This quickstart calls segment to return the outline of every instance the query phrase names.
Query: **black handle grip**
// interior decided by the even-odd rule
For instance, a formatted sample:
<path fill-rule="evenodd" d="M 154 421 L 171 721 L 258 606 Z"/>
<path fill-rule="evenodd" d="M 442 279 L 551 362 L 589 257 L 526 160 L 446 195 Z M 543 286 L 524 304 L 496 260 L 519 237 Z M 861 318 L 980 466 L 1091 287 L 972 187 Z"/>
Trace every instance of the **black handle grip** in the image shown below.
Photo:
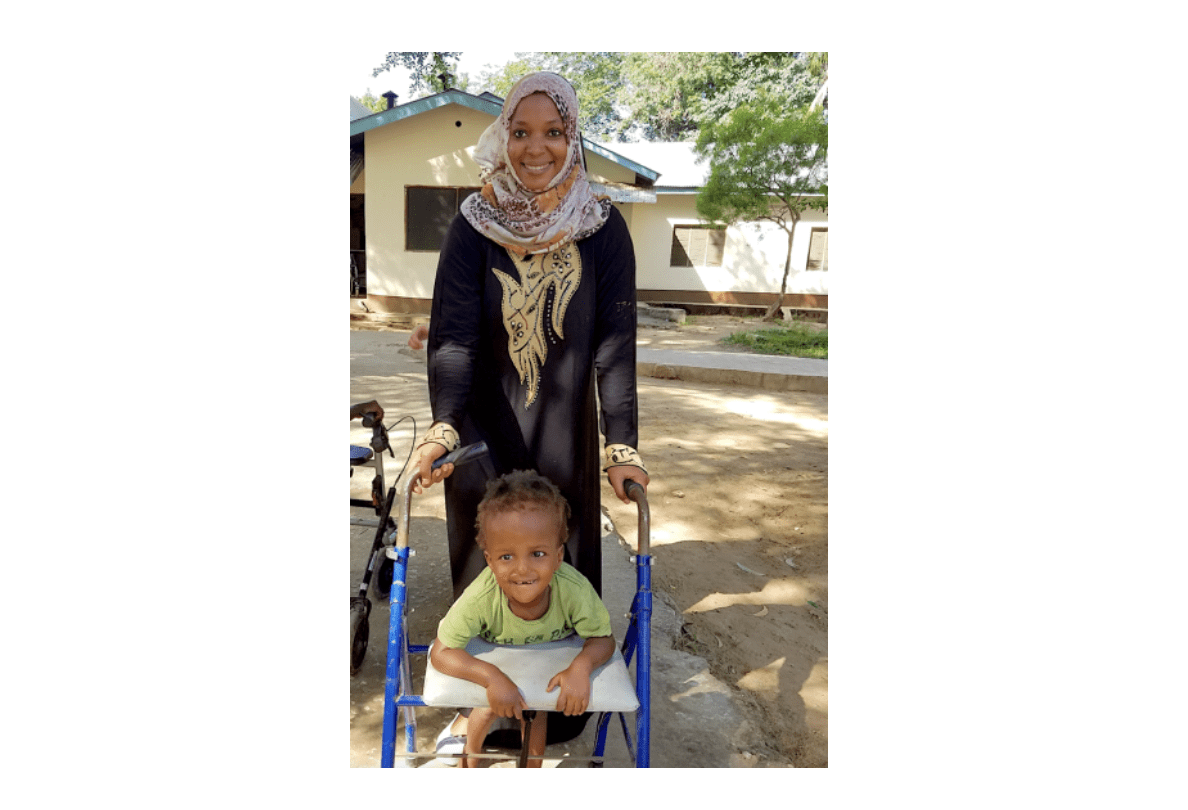
<path fill-rule="evenodd" d="M 381 420 L 377 418 L 376 412 L 368 412 L 363 415 L 362 422 L 364 426 L 372 429 L 372 437 L 370 441 L 370 446 L 377 454 L 381 454 L 386 450 L 392 455 L 387 432 Z"/>
<path fill-rule="evenodd" d="M 485 442 L 479 442 L 461 447 L 434 461 L 430 468 L 435 470 L 447 463 L 452 463 L 457 467 L 478 459 L 488 453 L 488 448 Z"/>

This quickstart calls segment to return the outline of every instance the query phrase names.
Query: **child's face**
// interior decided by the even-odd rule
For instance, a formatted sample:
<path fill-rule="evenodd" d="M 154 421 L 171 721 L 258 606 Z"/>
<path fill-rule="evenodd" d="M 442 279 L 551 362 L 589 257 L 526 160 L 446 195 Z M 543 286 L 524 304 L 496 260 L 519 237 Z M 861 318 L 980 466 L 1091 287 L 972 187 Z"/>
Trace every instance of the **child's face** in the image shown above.
<path fill-rule="evenodd" d="M 536 509 L 502 512 L 485 517 L 483 524 L 483 548 L 484 556 L 512 610 L 520 618 L 532 620 L 544 615 L 549 605 L 549 587 L 552 577 L 562 564 L 563 554 L 556 514 Z"/>

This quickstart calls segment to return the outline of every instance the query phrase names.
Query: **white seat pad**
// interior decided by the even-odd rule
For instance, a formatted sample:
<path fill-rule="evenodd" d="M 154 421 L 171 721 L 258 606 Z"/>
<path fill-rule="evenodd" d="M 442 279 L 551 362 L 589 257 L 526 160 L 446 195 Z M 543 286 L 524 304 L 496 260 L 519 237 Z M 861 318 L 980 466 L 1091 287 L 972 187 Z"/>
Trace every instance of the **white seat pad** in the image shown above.
<path fill-rule="evenodd" d="M 558 641 L 528 645 L 497 645 L 475 638 L 467 645 L 466 651 L 475 657 L 498 667 L 519 687 L 529 708 L 534 710 L 555 711 L 560 689 L 548 693 L 545 688 L 554 675 L 568 667 L 583 647 L 584 639 L 575 635 Z M 631 676 L 620 652 L 617 648 L 612 659 L 593 672 L 589 711 L 605 711 L 628 712 L 636 710 L 639 705 Z M 486 690 L 473 682 L 445 675 L 436 670 L 428 656 L 423 695 L 426 705 L 455 708 L 488 706 Z"/>

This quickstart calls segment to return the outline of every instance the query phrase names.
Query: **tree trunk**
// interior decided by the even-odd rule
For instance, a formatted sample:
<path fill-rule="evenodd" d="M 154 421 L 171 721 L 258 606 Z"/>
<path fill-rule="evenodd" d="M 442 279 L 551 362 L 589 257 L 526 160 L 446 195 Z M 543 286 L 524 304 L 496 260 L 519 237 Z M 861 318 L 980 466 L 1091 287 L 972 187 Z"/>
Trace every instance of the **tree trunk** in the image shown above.
<path fill-rule="evenodd" d="M 782 315 L 780 311 L 786 292 L 786 285 L 790 269 L 790 263 L 794 234 L 798 218 L 792 220 L 791 226 L 788 232 L 788 243 L 785 263 L 780 291 L 776 300 L 766 311 L 763 317 L 763 321 L 767 322 L 774 321 L 778 318 L 782 319 Z"/>

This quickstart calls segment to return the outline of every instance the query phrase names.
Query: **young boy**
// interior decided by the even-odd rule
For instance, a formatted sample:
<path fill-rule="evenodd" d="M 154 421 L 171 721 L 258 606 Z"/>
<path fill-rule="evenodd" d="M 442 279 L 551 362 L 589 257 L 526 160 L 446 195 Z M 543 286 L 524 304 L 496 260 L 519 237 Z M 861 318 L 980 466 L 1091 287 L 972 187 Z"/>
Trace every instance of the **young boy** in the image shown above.
<path fill-rule="evenodd" d="M 526 644 L 553 641 L 576 633 L 586 640 L 582 649 L 570 666 L 552 677 L 546 691 L 560 690 L 556 709 L 570 716 L 583 713 L 589 704 L 591 673 L 611 658 L 615 649 L 608 611 L 587 579 L 562 559 L 570 507 L 557 487 L 534 471 L 515 471 L 491 482 L 477 511 L 477 537 L 488 567 L 469 585 L 441 621 L 430 654 L 434 667 L 444 674 L 468 680 L 485 688 L 490 708 L 473 708 L 467 723 L 465 753 L 479 754 L 493 717 L 521 718 L 527 707 L 517 687 L 501 670 L 466 653 L 465 646 L 476 636 L 496 644 Z M 540 767 L 545 747 L 546 714 L 533 723 L 529 743 L 530 767 Z M 463 767 L 477 767 L 477 760 L 462 757 Z"/>

